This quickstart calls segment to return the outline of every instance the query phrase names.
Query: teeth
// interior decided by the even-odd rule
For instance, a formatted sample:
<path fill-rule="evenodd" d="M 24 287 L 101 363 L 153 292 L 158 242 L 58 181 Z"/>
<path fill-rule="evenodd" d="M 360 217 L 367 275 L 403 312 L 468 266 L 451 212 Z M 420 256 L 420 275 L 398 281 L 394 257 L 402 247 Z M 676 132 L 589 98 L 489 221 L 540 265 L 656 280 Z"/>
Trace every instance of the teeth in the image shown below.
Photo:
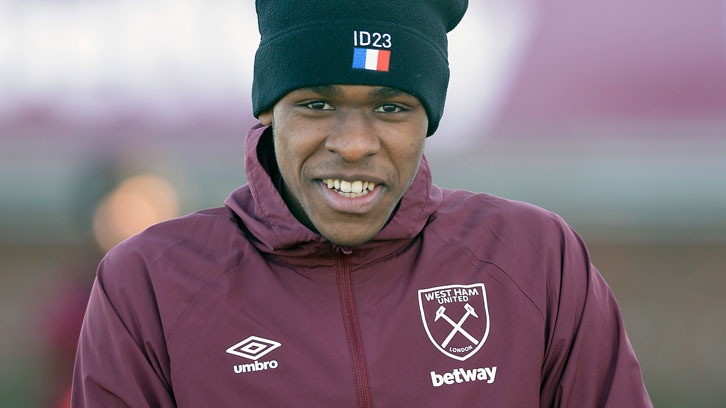
<path fill-rule="evenodd" d="M 328 188 L 333 189 L 340 194 L 347 197 L 355 197 L 365 195 L 372 191 L 376 186 L 375 182 L 357 180 L 353 181 L 349 181 L 336 179 L 324 179 L 323 182 Z"/>
<path fill-rule="evenodd" d="M 351 186 L 351 192 L 356 193 L 361 193 L 363 189 L 363 182 L 361 181 L 354 181 Z"/>

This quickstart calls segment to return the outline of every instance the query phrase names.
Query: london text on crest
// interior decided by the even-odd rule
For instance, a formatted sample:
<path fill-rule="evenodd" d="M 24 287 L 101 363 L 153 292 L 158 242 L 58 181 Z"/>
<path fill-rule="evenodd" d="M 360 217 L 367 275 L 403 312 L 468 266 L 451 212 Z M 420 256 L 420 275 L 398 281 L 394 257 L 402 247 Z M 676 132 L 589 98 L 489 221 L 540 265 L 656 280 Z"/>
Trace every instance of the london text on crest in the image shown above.
<path fill-rule="evenodd" d="M 419 305 L 423 324 L 430 340 L 442 353 L 456 360 L 463 361 L 469 358 L 481 349 L 487 338 L 489 332 L 490 322 L 485 287 L 483 283 L 464 285 L 450 285 L 418 290 Z"/>

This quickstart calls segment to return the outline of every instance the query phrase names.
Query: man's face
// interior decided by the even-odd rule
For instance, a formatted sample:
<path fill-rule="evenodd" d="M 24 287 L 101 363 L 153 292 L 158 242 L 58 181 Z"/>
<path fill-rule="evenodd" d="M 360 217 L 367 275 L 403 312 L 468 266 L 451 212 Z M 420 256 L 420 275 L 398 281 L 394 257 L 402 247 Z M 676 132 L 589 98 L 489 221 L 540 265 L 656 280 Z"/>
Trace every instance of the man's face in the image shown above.
<path fill-rule="evenodd" d="M 418 99 L 409 94 L 392 88 L 354 85 L 330 85 L 295 90 L 279 100 L 272 110 L 259 115 L 263 124 L 273 124 L 275 154 L 285 186 L 284 198 L 292 213 L 303 223 L 316 229 L 329 240 L 339 245 L 354 246 L 370 240 L 384 225 L 416 174 L 422 157 L 428 124 L 426 112 Z"/>

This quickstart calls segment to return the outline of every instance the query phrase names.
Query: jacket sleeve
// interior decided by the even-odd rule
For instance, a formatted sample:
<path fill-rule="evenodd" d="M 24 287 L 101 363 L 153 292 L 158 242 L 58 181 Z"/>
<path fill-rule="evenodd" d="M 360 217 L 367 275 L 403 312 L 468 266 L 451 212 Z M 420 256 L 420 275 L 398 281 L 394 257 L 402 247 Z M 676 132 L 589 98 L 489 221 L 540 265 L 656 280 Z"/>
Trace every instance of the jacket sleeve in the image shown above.
<path fill-rule="evenodd" d="M 559 266 L 549 275 L 547 302 L 547 342 L 543 367 L 540 400 L 540 407 L 653 407 L 644 385 L 640 367 L 626 333 L 619 307 L 609 287 L 595 267 L 591 264 L 585 245 L 574 232 L 564 224 L 561 242 L 561 251 L 548 263 Z"/>
<path fill-rule="evenodd" d="M 92 291 L 81 331 L 75 364 L 71 400 L 71 407 L 174 407 L 175 403 L 171 389 L 169 374 L 169 362 L 166 345 L 152 286 L 139 256 L 132 256 L 117 247 L 101 263 Z"/>

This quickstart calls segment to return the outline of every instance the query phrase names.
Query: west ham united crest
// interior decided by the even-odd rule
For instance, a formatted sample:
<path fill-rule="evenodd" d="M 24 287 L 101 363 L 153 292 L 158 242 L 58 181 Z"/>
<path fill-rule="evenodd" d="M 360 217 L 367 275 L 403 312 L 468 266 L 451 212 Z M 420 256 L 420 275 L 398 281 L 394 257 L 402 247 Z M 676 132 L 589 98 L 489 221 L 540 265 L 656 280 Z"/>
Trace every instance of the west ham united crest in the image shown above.
<path fill-rule="evenodd" d="M 466 285 L 449 285 L 419 290 L 419 304 L 424 327 L 431 341 L 442 353 L 456 360 L 464 361 L 481 349 L 487 338 L 489 332 L 490 322 L 485 287 L 483 283 Z"/>

